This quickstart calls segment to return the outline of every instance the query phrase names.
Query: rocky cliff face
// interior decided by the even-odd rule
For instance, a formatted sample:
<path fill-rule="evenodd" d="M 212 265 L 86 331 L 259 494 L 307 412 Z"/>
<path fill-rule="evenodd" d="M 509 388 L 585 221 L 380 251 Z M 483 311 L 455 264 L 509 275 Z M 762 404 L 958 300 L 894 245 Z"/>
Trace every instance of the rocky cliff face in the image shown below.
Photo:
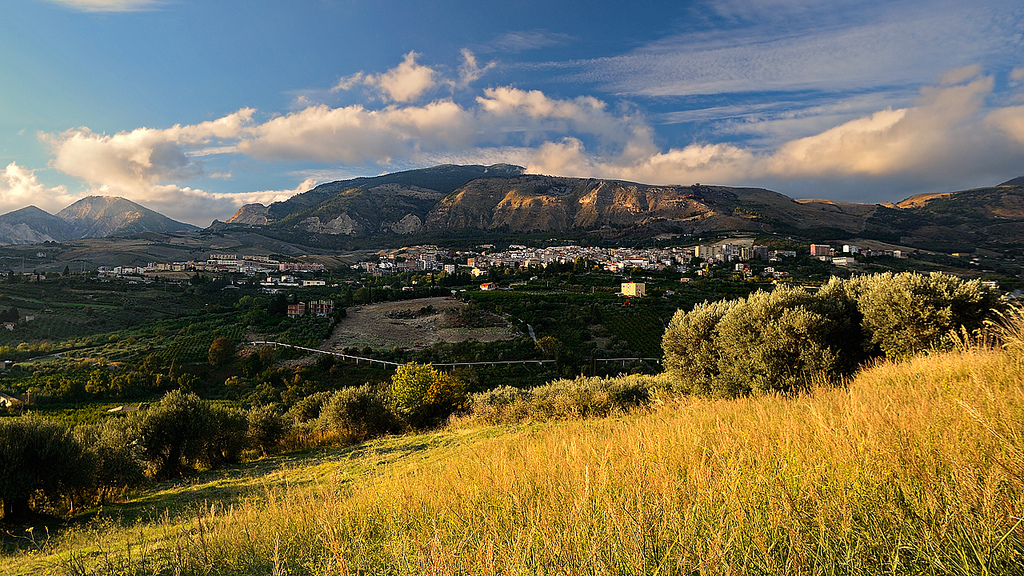
<path fill-rule="evenodd" d="M 232 224 L 255 225 L 265 225 L 270 224 L 269 211 L 268 207 L 257 203 L 245 205 L 236 212 L 227 222 Z"/>

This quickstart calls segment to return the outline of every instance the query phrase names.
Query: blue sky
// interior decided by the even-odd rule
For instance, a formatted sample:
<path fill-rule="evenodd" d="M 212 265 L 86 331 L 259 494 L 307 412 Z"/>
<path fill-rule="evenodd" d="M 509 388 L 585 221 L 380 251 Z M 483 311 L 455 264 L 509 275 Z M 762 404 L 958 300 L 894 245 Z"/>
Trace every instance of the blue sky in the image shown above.
<path fill-rule="evenodd" d="M 897 201 L 910 195 L 990 185 L 1024 174 L 1024 7 L 1017 1 L 920 1 L 722 0 L 659 2 L 402 2 L 383 0 L 217 0 L 6 0 L 0 24 L 0 213 L 32 204 L 53 212 L 88 194 L 119 195 L 198 226 L 227 218 L 244 203 L 277 201 L 322 182 L 446 163 L 513 163 L 546 174 L 623 179 L 654 184 L 714 184 L 767 187 L 789 195 L 861 202 Z"/>

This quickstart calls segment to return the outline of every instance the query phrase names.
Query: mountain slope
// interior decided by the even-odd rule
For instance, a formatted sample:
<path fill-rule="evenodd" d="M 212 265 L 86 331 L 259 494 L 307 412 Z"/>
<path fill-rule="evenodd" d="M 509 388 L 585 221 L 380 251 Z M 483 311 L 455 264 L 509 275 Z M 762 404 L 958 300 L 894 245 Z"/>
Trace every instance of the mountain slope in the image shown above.
<path fill-rule="evenodd" d="M 979 247 L 1005 247 L 1019 244 L 1024 234 L 1024 186 L 1015 179 L 995 187 L 955 192 L 919 194 L 896 204 L 858 204 L 815 199 L 797 200 L 767 189 L 693 185 L 658 186 L 622 181 L 525 174 L 521 168 L 498 164 L 494 166 L 445 166 L 324 184 L 308 192 L 269 206 L 245 206 L 228 224 L 260 225 L 261 233 L 311 245 L 330 246 L 341 238 L 361 239 L 365 242 L 406 242 L 418 238 L 441 239 L 455 235 L 553 233 L 597 236 L 607 239 L 646 237 L 663 233 L 701 234 L 740 231 L 781 234 L 821 241 L 861 238 L 945 251 L 964 251 Z"/>
<path fill-rule="evenodd" d="M 170 232 L 199 229 L 195 226 L 175 221 L 154 211 L 123 198 L 103 196 L 89 196 L 78 201 L 58 212 L 57 216 L 75 226 L 78 238 L 117 236 L 148 232 Z"/>
<path fill-rule="evenodd" d="M 53 241 L 61 242 L 75 238 L 76 231 L 74 226 L 66 221 L 34 206 L 29 206 L 0 216 L 0 244 L 32 244 Z"/>

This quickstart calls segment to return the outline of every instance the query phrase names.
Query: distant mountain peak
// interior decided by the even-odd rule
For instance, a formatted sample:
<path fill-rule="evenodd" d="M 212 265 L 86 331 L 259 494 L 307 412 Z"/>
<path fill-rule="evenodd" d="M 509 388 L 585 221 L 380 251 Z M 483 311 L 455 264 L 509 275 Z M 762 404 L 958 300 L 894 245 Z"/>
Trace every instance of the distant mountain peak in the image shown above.
<path fill-rule="evenodd" d="M 82 198 L 54 215 L 33 206 L 27 206 L 0 216 L 0 244 L 27 244 L 54 241 L 59 242 L 86 238 L 128 235 L 147 232 L 172 232 L 198 229 L 197 227 L 176 221 L 124 198 L 115 196 L 101 196 L 95 195 Z"/>
<path fill-rule="evenodd" d="M 999 187 L 1008 186 L 1024 186 L 1024 176 L 1014 178 L 1003 183 L 998 185 Z"/>

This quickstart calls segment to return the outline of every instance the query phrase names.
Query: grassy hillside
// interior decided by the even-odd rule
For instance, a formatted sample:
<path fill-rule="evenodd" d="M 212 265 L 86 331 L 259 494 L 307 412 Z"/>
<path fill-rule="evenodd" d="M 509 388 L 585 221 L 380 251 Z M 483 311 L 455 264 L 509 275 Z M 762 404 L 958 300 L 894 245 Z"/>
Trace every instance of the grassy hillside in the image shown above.
<path fill-rule="evenodd" d="M 347 449 L 257 462 L 189 485 L 159 488 L 50 539 L 35 533 L 36 550 L 0 557 L 0 573 L 19 574 L 50 570 L 63 573 L 308 574 L 1023 574 L 1024 562 L 1024 361 L 1019 354 L 977 349 L 922 357 L 905 363 L 882 363 L 859 374 L 846 389 L 824 389 L 798 398 L 758 397 L 735 400 L 667 401 L 651 411 L 607 418 L 502 428 L 481 428 L 466 424 L 431 434 L 390 438 Z"/>

